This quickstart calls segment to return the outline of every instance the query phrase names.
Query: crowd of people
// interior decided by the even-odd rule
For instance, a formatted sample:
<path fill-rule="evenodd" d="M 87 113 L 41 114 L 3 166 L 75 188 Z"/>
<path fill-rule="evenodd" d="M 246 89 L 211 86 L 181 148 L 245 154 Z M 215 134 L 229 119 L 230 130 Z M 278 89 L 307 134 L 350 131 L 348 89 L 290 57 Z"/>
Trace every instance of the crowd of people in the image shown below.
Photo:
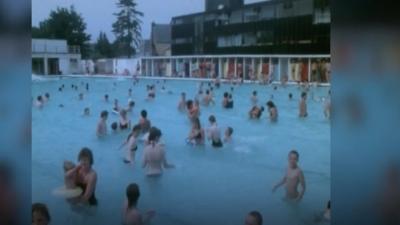
<path fill-rule="evenodd" d="M 111 123 L 112 132 L 129 130 L 127 137 L 118 149 L 125 149 L 124 163 L 135 164 L 138 147 L 138 142 L 143 141 L 143 156 L 141 164 L 145 171 L 147 177 L 160 177 L 165 169 L 175 168 L 175 166 L 167 160 L 165 145 L 161 140 L 162 131 L 151 122 L 145 109 L 141 110 L 139 121 L 133 124 L 128 115 L 136 105 L 134 101 L 129 99 L 127 108 L 120 106 L 118 99 L 115 99 L 111 111 L 119 116 L 119 121 Z M 210 145 L 216 150 L 233 141 L 234 128 L 230 126 L 225 128 L 223 136 L 215 115 L 208 115 L 208 127 L 203 128 L 200 118 L 201 108 L 216 104 L 216 98 L 213 91 L 219 89 L 221 85 L 218 78 L 212 83 L 200 82 L 194 99 L 188 99 L 185 92 L 181 93 L 177 108 L 182 114 L 186 115 L 191 125 L 186 140 L 186 144 L 199 146 Z M 92 206 L 97 206 L 97 199 L 95 194 L 97 181 L 97 173 L 92 167 L 95 162 L 91 148 L 83 147 L 77 156 L 78 164 L 66 160 L 63 165 L 64 173 L 64 189 L 58 192 L 65 196 L 70 204 L 82 204 Z M 300 202 L 306 191 L 306 183 L 304 173 L 298 164 L 300 156 L 299 151 L 291 150 L 288 155 L 288 166 L 282 179 L 272 187 L 272 192 L 285 185 L 285 199 L 292 202 Z M 131 183 L 126 188 L 126 200 L 124 204 L 123 225 L 144 224 L 156 215 L 154 210 L 142 213 L 138 210 L 137 206 L 140 195 L 139 186 L 135 183 Z M 35 203 L 32 207 L 32 225 L 39 225 L 50 224 L 51 218 L 47 206 L 41 203 Z M 259 105 L 260 101 L 256 91 L 253 91 L 250 97 L 251 108 L 249 112 L 249 119 L 256 120 L 260 119 L 265 110 L 263 105 Z M 94 133 L 101 139 L 109 134 L 107 123 L 109 115 L 108 110 L 102 110 Z M 298 109 L 300 118 L 308 117 L 307 108 L 307 94 L 309 87 L 305 85 L 301 94 Z M 267 116 L 272 123 L 278 123 L 278 109 L 271 97 L 266 103 Z M 257 211 L 252 211 L 245 218 L 245 225 L 263 225 L 263 216 Z M 233 87 L 231 87 L 231 92 L 224 92 L 221 107 L 229 109 L 234 108 Z M 32 105 L 41 109 L 50 99 L 50 94 L 45 92 L 44 96 L 38 96 Z M 156 97 L 156 88 L 160 81 L 155 84 L 147 85 L 147 101 L 154 101 Z M 323 112 L 326 118 L 330 118 L 331 109 L 329 96 L 324 100 L 325 106 Z M 321 218 L 325 220 L 330 220 L 330 201 L 326 211 Z M 90 116 L 90 108 L 86 107 L 83 112 L 83 116 Z M 78 100 L 84 100 L 84 93 L 79 93 Z M 104 101 L 109 103 L 109 96 L 105 93 Z M 128 97 L 132 96 L 132 88 L 128 89 Z M 89 84 L 85 83 L 85 89 L 89 92 Z M 73 84 L 70 88 L 77 90 L 78 86 Z M 60 93 L 65 88 L 64 84 L 59 89 Z M 289 101 L 293 98 L 293 94 L 289 93 Z M 165 90 L 165 79 L 162 88 Z"/>

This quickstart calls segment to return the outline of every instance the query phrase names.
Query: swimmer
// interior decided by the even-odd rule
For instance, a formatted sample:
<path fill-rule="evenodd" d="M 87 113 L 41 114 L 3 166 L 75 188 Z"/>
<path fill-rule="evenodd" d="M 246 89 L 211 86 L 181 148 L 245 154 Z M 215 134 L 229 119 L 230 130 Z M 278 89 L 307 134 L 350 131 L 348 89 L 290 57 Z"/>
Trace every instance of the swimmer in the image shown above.
<path fill-rule="evenodd" d="M 132 130 L 130 134 L 128 136 L 125 142 L 121 145 L 119 149 L 126 145 L 127 145 L 126 152 L 126 157 L 124 158 L 124 162 L 126 163 L 130 163 L 134 161 L 135 161 L 135 154 L 138 148 L 137 143 L 137 139 L 140 133 L 141 129 L 140 125 L 135 125 Z"/>
<path fill-rule="evenodd" d="M 302 92 L 301 95 L 301 99 L 299 103 L 299 116 L 300 118 L 304 118 L 307 117 L 308 113 L 307 115 L 307 106 L 306 99 L 307 95 L 306 92 Z"/>
<path fill-rule="evenodd" d="M 139 199 L 140 195 L 139 187 L 136 183 L 132 183 L 127 186 L 126 191 L 126 195 L 127 199 L 126 199 L 123 207 L 122 222 L 123 225 L 140 225 L 147 224 L 151 219 L 151 218 L 155 216 L 155 212 L 154 210 L 150 210 L 146 212 L 142 217 L 142 215 L 137 208 L 137 203 Z"/>
<path fill-rule="evenodd" d="M 181 99 L 178 104 L 178 108 L 180 111 L 184 111 L 185 110 L 186 102 L 186 94 L 187 93 L 183 92 L 181 94 Z"/>
<path fill-rule="evenodd" d="M 118 130 L 118 123 L 117 122 L 113 122 L 111 125 L 111 130 L 114 132 L 112 133 L 116 133 Z"/>
<path fill-rule="evenodd" d="M 83 100 L 83 96 L 84 97 L 82 92 L 81 94 L 80 92 L 79 96 L 79 100 Z"/>
<path fill-rule="evenodd" d="M 297 202 L 299 202 L 302 198 L 304 194 L 306 189 L 306 185 L 304 175 L 301 169 L 297 164 L 297 163 L 299 159 L 299 154 L 297 151 L 293 150 L 289 152 L 288 157 L 288 164 L 289 164 L 285 175 L 281 181 L 274 186 L 272 191 L 275 192 L 277 188 L 285 184 L 286 188 L 286 194 L 285 198 L 288 200 L 293 200 Z M 298 187 L 300 184 L 302 188 L 301 192 L 298 191 Z"/>
<path fill-rule="evenodd" d="M 215 87 L 218 88 L 220 87 L 220 79 L 217 77 L 214 82 Z"/>
<path fill-rule="evenodd" d="M 250 211 L 252 212 L 248 213 L 247 217 L 246 217 L 244 225 L 262 225 L 263 221 L 263 218 L 261 214 L 257 211 Z"/>
<path fill-rule="evenodd" d="M 164 149 L 164 145 L 160 143 L 159 142 L 162 135 L 161 131 L 157 128 L 156 127 L 152 127 L 149 132 L 148 142 L 149 144 L 144 148 L 143 159 L 142 167 L 147 169 L 146 170 L 146 175 L 149 176 L 157 176 L 162 174 L 163 167 L 164 168 L 172 168 L 176 167 L 172 164 L 169 164 L 166 159 L 166 154 Z"/>
<path fill-rule="evenodd" d="M 130 87 L 128 91 L 128 96 L 131 97 L 132 95 L 132 89 Z"/>
<path fill-rule="evenodd" d="M 121 111 L 120 110 L 118 99 L 116 99 L 115 98 L 114 103 L 113 111 L 117 112 Z"/>
<path fill-rule="evenodd" d="M 210 92 L 207 88 L 205 96 L 203 97 L 202 102 L 204 106 L 208 106 L 211 101 L 212 101 L 210 93 Z"/>
<path fill-rule="evenodd" d="M 226 131 L 225 129 L 224 137 L 224 141 L 225 143 L 233 141 L 232 140 L 233 128 L 231 127 L 227 127 Z"/>
<path fill-rule="evenodd" d="M 141 117 L 138 124 L 140 125 L 141 129 L 141 133 L 144 133 L 142 134 L 149 132 L 150 128 L 151 128 L 151 124 L 150 120 L 147 119 L 147 112 L 146 110 L 142 110 L 141 113 Z"/>
<path fill-rule="evenodd" d="M 293 95 L 291 94 L 293 93 L 290 93 L 288 94 L 289 100 L 292 100 Z"/>
<path fill-rule="evenodd" d="M 222 107 L 224 108 L 228 108 L 228 99 L 229 101 L 228 96 L 229 96 L 228 92 L 225 92 L 223 96 Z"/>
<path fill-rule="evenodd" d="M 221 137 L 220 130 L 217 125 L 216 119 L 214 115 L 210 115 L 212 116 L 209 116 L 210 127 L 207 130 L 208 136 L 208 140 L 211 140 L 212 144 L 212 146 L 217 148 L 222 147 L 223 147 L 223 144 L 220 137 Z"/>
<path fill-rule="evenodd" d="M 64 171 L 64 181 L 65 189 L 68 190 L 77 190 L 77 195 L 81 194 L 82 190 L 76 186 L 75 182 L 77 177 L 77 171 L 73 169 L 77 166 L 72 162 L 70 161 L 64 161 L 63 167 Z M 76 197 L 75 195 L 74 197 Z"/>
<path fill-rule="evenodd" d="M 86 90 L 89 91 L 89 83 L 86 83 Z"/>
<path fill-rule="evenodd" d="M 135 102 L 133 100 L 129 100 L 127 109 L 125 110 L 128 112 L 132 112 L 133 110 L 134 105 L 135 107 Z"/>
<path fill-rule="evenodd" d="M 330 91 L 328 93 L 328 98 L 326 98 L 324 106 L 324 114 L 327 119 L 330 119 L 331 113 L 331 106 Z"/>
<path fill-rule="evenodd" d="M 270 121 L 272 122 L 276 122 L 278 119 L 278 113 L 277 109 L 275 105 L 272 101 L 268 101 L 266 104 L 268 108 Z"/>
<path fill-rule="evenodd" d="M 105 102 L 109 102 L 109 98 L 108 94 L 105 94 L 104 96 L 104 100 Z"/>
<path fill-rule="evenodd" d="M 90 116 L 90 108 L 88 107 L 87 106 L 84 110 L 84 111 L 83 115 L 86 116 Z"/>
<path fill-rule="evenodd" d="M 36 101 L 34 105 L 39 108 L 42 108 L 44 104 L 43 97 L 42 96 L 38 96 Z"/>
<path fill-rule="evenodd" d="M 32 225 L 49 225 L 51 221 L 51 218 L 48 209 L 46 205 L 42 203 L 34 203 L 32 206 Z"/>
<path fill-rule="evenodd" d="M 49 93 L 45 93 L 43 100 L 43 102 L 47 103 L 50 99 L 50 97 Z"/>
<path fill-rule="evenodd" d="M 61 87 L 57 90 L 60 92 L 62 92 L 62 88 Z"/>
<path fill-rule="evenodd" d="M 192 121 L 192 128 L 187 139 L 188 141 L 189 142 L 196 145 L 203 145 L 205 140 L 204 129 L 201 128 L 201 126 L 199 118 L 194 118 Z"/>
<path fill-rule="evenodd" d="M 148 92 L 148 96 L 146 100 L 153 100 L 155 97 L 155 89 L 153 85 L 151 86 L 149 86 Z"/>
<path fill-rule="evenodd" d="M 192 100 L 188 100 L 186 104 L 187 106 L 188 118 L 191 120 L 198 117 L 199 116 L 199 112 L 197 107 L 194 105 Z"/>
<path fill-rule="evenodd" d="M 130 128 L 131 124 L 131 122 L 127 117 L 127 111 L 124 109 L 123 108 L 120 112 L 119 126 L 121 130 L 124 130 Z"/>
<path fill-rule="evenodd" d="M 257 95 L 257 91 L 253 91 L 252 95 L 251 100 L 252 105 L 255 106 L 257 104 L 258 100 Z"/>
<path fill-rule="evenodd" d="M 249 112 L 249 115 L 250 119 L 259 119 L 261 117 L 263 110 L 264 112 L 264 107 L 253 106 Z"/>
<path fill-rule="evenodd" d="M 65 106 L 63 104 L 59 104 L 59 107 L 62 108 Z"/>
<path fill-rule="evenodd" d="M 196 95 L 194 100 L 201 101 L 199 100 L 203 99 L 202 94 L 203 96 L 203 91 L 201 90 L 199 90 L 197 94 L 198 95 Z"/>
<path fill-rule="evenodd" d="M 107 128 L 106 121 L 108 117 L 108 112 L 104 110 L 104 111 L 101 112 L 100 117 L 100 121 L 98 123 L 96 131 L 96 135 L 99 137 L 103 136 L 107 134 Z"/>
<path fill-rule="evenodd" d="M 228 97 L 228 101 L 227 108 L 233 108 L 234 104 L 233 97 L 232 99 L 232 94 L 229 94 Z"/>

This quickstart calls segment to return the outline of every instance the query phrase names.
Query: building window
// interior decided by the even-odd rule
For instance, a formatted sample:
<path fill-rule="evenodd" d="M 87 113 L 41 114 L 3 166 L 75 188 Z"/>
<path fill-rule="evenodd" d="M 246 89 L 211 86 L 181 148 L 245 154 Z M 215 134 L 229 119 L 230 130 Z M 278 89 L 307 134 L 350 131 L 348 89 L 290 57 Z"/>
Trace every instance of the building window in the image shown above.
<path fill-rule="evenodd" d="M 173 42 L 175 44 L 183 44 L 190 43 L 192 42 L 192 38 L 176 38 L 178 39 L 174 39 Z"/>
<path fill-rule="evenodd" d="M 289 2 L 285 2 L 283 5 L 283 8 L 286 9 L 292 9 L 293 7 L 293 2 L 291 1 L 287 1 Z"/>
<path fill-rule="evenodd" d="M 242 44 L 242 35 L 232 35 L 228 36 L 218 37 L 217 46 L 220 47 L 230 47 L 241 46 Z"/>

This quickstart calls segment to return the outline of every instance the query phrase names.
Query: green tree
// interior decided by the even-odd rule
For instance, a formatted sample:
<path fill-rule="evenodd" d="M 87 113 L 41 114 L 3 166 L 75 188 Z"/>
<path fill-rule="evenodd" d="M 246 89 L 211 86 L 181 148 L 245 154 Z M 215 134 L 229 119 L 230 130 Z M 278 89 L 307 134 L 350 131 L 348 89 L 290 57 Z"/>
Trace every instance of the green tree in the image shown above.
<path fill-rule="evenodd" d="M 143 15 L 143 13 L 137 10 L 137 4 L 135 0 L 118 0 L 117 6 L 120 10 L 119 12 L 114 14 L 117 18 L 116 22 L 112 24 L 113 32 L 117 38 L 114 43 L 118 56 L 126 56 L 129 58 L 136 53 L 140 43 L 141 35 L 141 25 L 142 21 L 140 19 Z"/>
<path fill-rule="evenodd" d="M 80 14 L 76 12 L 73 6 L 69 8 L 59 8 L 50 12 L 49 18 L 39 23 L 39 28 L 32 28 L 32 36 L 38 38 L 61 39 L 66 39 L 69 46 L 70 45 L 76 45 L 80 46 L 82 58 L 87 58 L 89 54 L 88 44 L 91 36 L 86 33 L 86 24 L 83 18 Z"/>
<path fill-rule="evenodd" d="M 97 58 L 95 59 L 102 58 L 111 58 L 114 56 L 113 51 L 113 47 L 110 43 L 106 35 L 106 33 L 102 32 L 100 32 L 99 36 L 96 43 L 94 47 L 94 53 L 93 58 Z"/>

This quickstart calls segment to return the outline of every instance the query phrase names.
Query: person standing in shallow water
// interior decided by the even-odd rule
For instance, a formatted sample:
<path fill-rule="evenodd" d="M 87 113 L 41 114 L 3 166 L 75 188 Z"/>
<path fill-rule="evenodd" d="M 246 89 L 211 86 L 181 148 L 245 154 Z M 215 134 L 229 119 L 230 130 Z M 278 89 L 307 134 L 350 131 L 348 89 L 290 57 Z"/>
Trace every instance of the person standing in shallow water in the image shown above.
<path fill-rule="evenodd" d="M 107 133 L 107 126 L 106 121 L 108 117 L 108 112 L 104 110 L 104 111 L 101 112 L 100 117 L 100 121 L 98 123 L 96 131 L 96 135 L 99 137 L 105 136 Z"/>
<path fill-rule="evenodd" d="M 84 147 L 81 150 L 78 156 L 79 165 L 72 169 L 77 175 L 75 182 L 76 186 L 81 188 L 83 190 L 82 195 L 72 200 L 73 203 L 82 203 L 87 204 L 93 206 L 97 205 L 97 200 L 95 196 L 95 192 L 97 180 L 97 175 L 96 171 L 91 168 L 94 162 L 93 157 L 92 151 L 88 148 Z"/>
<path fill-rule="evenodd" d="M 302 92 L 301 97 L 301 99 L 299 103 L 299 116 L 300 118 L 304 118 L 308 116 L 307 109 L 307 105 L 306 100 L 307 96 L 306 92 Z"/>
<path fill-rule="evenodd" d="M 273 188 L 273 192 L 275 192 L 277 188 L 285 184 L 286 190 L 286 197 L 285 195 L 286 200 L 290 200 L 293 201 L 298 202 L 302 199 L 306 189 L 306 185 L 304 176 L 303 172 L 299 166 L 298 167 L 299 153 L 295 150 L 293 150 L 289 152 L 288 156 L 288 160 L 289 164 L 285 175 L 280 182 L 276 184 Z M 299 184 L 302 188 L 302 189 L 299 193 L 298 188 Z"/>
<path fill-rule="evenodd" d="M 148 143 L 149 143 L 144 149 L 143 158 L 143 162 L 142 167 L 146 169 L 146 175 L 149 176 L 158 176 L 162 174 L 163 168 L 172 168 L 176 167 L 172 164 L 169 164 L 166 159 L 166 155 L 163 144 L 159 143 L 162 134 L 160 130 L 156 127 L 152 127 L 150 130 L 148 139 Z"/>
<path fill-rule="evenodd" d="M 212 144 L 213 147 L 218 148 L 223 147 L 223 144 L 221 140 L 221 132 L 217 125 L 216 119 L 214 115 L 211 115 L 209 118 L 210 126 L 208 129 L 208 139 L 211 140 Z"/>
<path fill-rule="evenodd" d="M 125 225 L 142 225 L 148 223 L 151 218 L 155 216 L 155 212 L 156 211 L 152 210 L 147 211 L 144 215 L 141 214 L 137 208 L 137 204 L 140 196 L 140 192 L 139 187 L 136 183 L 132 183 L 127 186 L 126 191 L 126 196 L 127 198 L 125 202 L 123 207 L 122 218 L 122 224 Z"/>

